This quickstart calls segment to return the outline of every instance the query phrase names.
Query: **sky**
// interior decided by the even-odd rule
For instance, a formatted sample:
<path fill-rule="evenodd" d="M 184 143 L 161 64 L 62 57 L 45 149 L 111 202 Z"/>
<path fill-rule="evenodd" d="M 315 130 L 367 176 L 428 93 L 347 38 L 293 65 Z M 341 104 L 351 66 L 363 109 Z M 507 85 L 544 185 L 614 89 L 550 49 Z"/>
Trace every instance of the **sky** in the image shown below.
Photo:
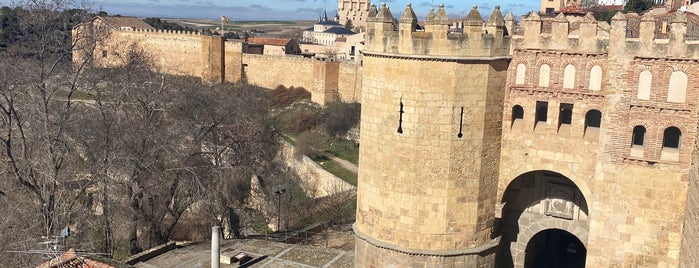
<path fill-rule="evenodd" d="M 147 17 L 155 17 L 209 19 L 218 19 L 222 15 L 226 15 L 231 21 L 242 20 L 312 20 L 317 19 L 325 6 L 329 16 L 335 16 L 337 8 L 337 0 L 307 0 L 139 0 L 92 0 L 95 10 L 102 10 L 113 15 L 117 14 L 130 16 Z M 539 9 L 540 0 L 443 0 L 439 1 L 425 0 L 414 0 L 411 5 L 420 19 L 424 18 L 432 5 L 437 6 L 443 3 L 450 18 L 464 17 L 474 5 L 478 6 L 481 13 L 484 17 L 490 14 L 496 5 L 500 5 L 504 15 L 510 12 L 517 16 Z M 383 2 L 387 3 L 396 18 L 405 8 L 409 0 L 386 0 L 384 1 L 371 1 L 379 6 Z M 0 0 L 0 4 L 11 1 Z"/>

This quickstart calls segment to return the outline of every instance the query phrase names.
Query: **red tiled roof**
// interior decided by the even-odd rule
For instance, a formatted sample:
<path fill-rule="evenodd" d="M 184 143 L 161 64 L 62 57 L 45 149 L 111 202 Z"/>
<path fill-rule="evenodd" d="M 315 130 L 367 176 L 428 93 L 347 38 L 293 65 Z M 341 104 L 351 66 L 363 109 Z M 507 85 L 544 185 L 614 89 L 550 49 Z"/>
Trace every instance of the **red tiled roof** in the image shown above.
<path fill-rule="evenodd" d="M 59 257 L 50 260 L 36 267 L 39 268 L 113 268 L 128 267 L 122 264 L 118 265 L 114 265 L 99 261 L 86 258 L 78 255 L 75 250 L 71 248 L 66 252 Z"/>
<path fill-rule="evenodd" d="M 286 46 L 290 41 L 291 43 L 291 39 L 287 39 L 269 38 L 258 38 L 252 37 L 247 39 L 248 44 L 249 43 L 267 45 L 282 46 Z"/>
<path fill-rule="evenodd" d="M 572 14 L 585 15 L 588 11 L 579 5 L 575 3 L 561 9 L 558 13 L 562 13 L 568 15 L 568 14 Z"/>

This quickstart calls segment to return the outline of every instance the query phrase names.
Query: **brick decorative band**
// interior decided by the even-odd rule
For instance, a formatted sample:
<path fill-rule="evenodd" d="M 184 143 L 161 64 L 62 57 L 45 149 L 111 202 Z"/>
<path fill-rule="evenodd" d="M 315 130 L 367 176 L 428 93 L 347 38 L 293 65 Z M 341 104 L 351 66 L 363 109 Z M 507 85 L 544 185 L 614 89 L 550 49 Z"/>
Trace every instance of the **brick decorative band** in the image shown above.
<path fill-rule="evenodd" d="M 363 56 L 382 58 L 406 59 L 415 60 L 431 61 L 454 62 L 481 62 L 501 60 L 510 60 L 513 58 L 510 56 L 450 56 L 428 55 L 421 55 L 403 54 L 380 52 L 376 52 L 362 51 Z"/>
<path fill-rule="evenodd" d="M 477 247 L 461 250 L 421 250 L 404 248 L 399 246 L 380 241 L 369 237 L 358 230 L 355 223 L 353 226 L 353 230 L 357 238 L 364 241 L 372 246 L 405 254 L 415 256 L 424 256 L 447 257 L 463 256 L 480 254 L 488 251 L 498 246 L 500 241 L 501 236 L 491 240 L 484 244 Z"/>

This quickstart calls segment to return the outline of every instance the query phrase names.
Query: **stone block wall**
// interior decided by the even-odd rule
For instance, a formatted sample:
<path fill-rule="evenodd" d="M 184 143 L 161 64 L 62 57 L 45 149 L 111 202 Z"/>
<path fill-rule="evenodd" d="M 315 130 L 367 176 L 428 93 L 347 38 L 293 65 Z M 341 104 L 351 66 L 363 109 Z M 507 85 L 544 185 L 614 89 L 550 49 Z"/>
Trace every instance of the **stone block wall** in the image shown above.
<path fill-rule="evenodd" d="M 315 162 L 307 156 L 296 157 L 294 153 L 294 146 L 283 140 L 283 146 L 280 154 L 288 168 L 298 175 L 301 180 L 301 185 L 307 195 L 313 198 L 318 198 L 355 190 L 355 187 L 322 168 Z"/>
<path fill-rule="evenodd" d="M 280 85 L 287 87 L 302 87 L 310 92 L 314 88 L 313 59 L 294 56 L 277 56 L 249 54 L 243 54 L 242 60 L 245 78 L 247 79 L 248 83 L 267 88 L 274 88 Z"/>
<path fill-rule="evenodd" d="M 689 180 L 689 185 L 687 193 L 686 208 L 687 206 L 682 237 L 683 237 L 682 242 L 680 256 L 680 267 L 686 268 L 695 267 L 699 262 L 699 239 L 693 239 L 699 237 L 699 169 L 697 165 L 699 164 L 699 154 L 697 154 L 698 148 L 695 141 L 694 148 L 694 154 L 692 157 L 692 163 L 690 167 Z"/>

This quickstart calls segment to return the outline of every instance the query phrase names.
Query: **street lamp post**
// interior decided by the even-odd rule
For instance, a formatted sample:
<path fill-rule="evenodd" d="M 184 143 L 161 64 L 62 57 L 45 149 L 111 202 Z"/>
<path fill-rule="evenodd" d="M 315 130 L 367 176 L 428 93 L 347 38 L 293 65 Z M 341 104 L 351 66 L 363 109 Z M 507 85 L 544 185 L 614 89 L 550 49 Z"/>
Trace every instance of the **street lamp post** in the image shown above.
<path fill-rule="evenodd" d="M 274 192 L 275 194 L 278 198 L 278 212 L 277 227 L 277 231 L 280 231 L 281 227 L 281 195 L 285 193 L 286 189 L 281 189 Z"/>

